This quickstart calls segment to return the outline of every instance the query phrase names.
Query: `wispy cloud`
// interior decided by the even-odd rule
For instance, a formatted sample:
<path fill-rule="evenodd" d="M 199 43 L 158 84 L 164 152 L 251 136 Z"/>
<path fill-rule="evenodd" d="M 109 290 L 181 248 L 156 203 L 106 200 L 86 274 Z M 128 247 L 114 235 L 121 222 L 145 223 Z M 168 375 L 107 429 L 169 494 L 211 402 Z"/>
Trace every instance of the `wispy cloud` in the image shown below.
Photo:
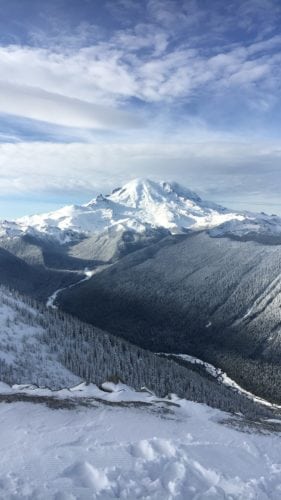
<path fill-rule="evenodd" d="M 12 114 L 37 120 L 45 121 L 64 126 L 82 128 L 104 128 L 108 129 L 115 128 L 119 128 L 137 127 L 141 125 L 141 120 L 126 112 L 78 99 L 47 91 L 37 87 L 26 86 L 0 80 L 0 108 L 1 112 Z"/>
<path fill-rule="evenodd" d="M 111 120 L 111 126 L 118 126 L 123 123 L 128 126 L 133 125 L 134 120 L 123 113 L 125 106 L 128 113 L 132 110 L 131 99 L 136 97 L 145 104 L 153 102 L 176 102 L 179 98 L 187 101 L 202 92 L 213 92 L 224 87 L 240 88 L 255 85 L 255 91 L 266 92 L 270 85 L 271 93 L 279 92 L 281 74 L 280 57 L 281 37 L 276 36 L 257 43 L 218 47 L 211 49 L 191 48 L 183 44 L 169 47 L 169 40 L 166 34 L 161 31 L 152 33 L 152 27 L 145 35 L 143 26 L 136 26 L 134 32 L 122 31 L 114 34 L 112 40 L 70 52 L 17 46 L 0 47 L 0 72 L 2 76 L 1 89 L 0 111 L 7 113 L 10 109 L 13 114 L 19 109 L 19 115 L 64 124 L 69 120 L 69 125 L 73 126 L 76 118 L 76 126 L 86 127 L 107 126 Z"/>
<path fill-rule="evenodd" d="M 279 197 L 281 185 L 280 169 L 281 149 L 278 143 L 219 141 L 213 139 L 209 142 L 196 140 L 184 144 L 180 143 L 104 144 L 85 144 L 21 143 L 0 145 L 0 194 L 38 192 L 47 193 L 69 193 L 69 198 L 79 192 L 81 196 L 90 196 L 99 190 L 107 190 L 135 176 L 146 176 L 158 179 L 175 179 L 203 192 L 208 196 L 216 194 L 218 199 L 224 194 L 247 199 L 250 185 L 252 191 L 266 194 L 271 193 L 272 197 Z"/>
<path fill-rule="evenodd" d="M 200 0 L 108 0 L 104 2 L 69 2 L 65 0 L 39 3 L 34 0 L 33 18 L 28 19 L 20 1 L 14 0 L 23 19 L 13 19 L 7 30 L 0 19 L 0 110 L 2 121 L 0 128 L 0 193 L 19 192 L 88 192 L 112 183 L 121 182 L 136 175 L 175 177 L 210 193 L 243 192 L 243 183 L 254 178 L 252 165 L 256 165 L 255 191 L 262 189 L 276 193 L 278 188 L 280 152 L 278 146 L 281 105 L 280 95 L 281 69 L 281 37 L 279 32 L 281 9 L 279 0 L 237 0 L 228 2 Z M 23 136 L 34 143 L 21 142 Z"/>

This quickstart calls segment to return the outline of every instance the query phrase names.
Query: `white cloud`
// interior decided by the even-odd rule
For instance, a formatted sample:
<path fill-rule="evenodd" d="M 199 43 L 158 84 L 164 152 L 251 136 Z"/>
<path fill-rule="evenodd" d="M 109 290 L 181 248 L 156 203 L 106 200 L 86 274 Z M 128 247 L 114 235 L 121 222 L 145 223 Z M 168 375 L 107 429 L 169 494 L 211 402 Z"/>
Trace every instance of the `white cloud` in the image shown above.
<path fill-rule="evenodd" d="M 185 144 L 181 143 L 106 144 L 67 144 L 33 143 L 4 144 L 0 145 L 0 195 L 15 194 L 50 193 L 69 193 L 69 199 L 73 199 L 74 193 L 91 197 L 91 193 L 110 189 L 130 178 L 143 176 L 161 179 L 175 179 L 205 193 L 207 197 L 216 195 L 218 202 L 222 194 L 229 193 L 233 196 L 247 197 L 252 191 L 279 196 L 281 185 L 281 171 L 280 166 L 281 150 L 278 144 L 257 142 L 220 142 L 212 140 L 208 142 L 191 141 Z"/>
<path fill-rule="evenodd" d="M 273 129 L 280 101 L 281 61 L 281 36 L 274 33 L 280 9 L 278 0 L 247 0 L 236 3 L 214 0 L 212 7 L 196 0 L 148 0 L 142 3 L 131 0 L 107 0 L 108 14 L 113 13 L 112 26 L 119 26 L 115 31 L 106 25 L 99 27 L 86 22 L 70 28 L 58 17 L 50 33 L 31 32 L 32 46 L 13 45 L 0 47 L 0 112 L 13 115 L 12 126 L 0 131 L 0 141 L 17 141 L 16 130 L 35 128 L 36 135 L 56 141 L 75 140 L 74 144 L 21 143 L 0 145 L 0 194 L 41 192 L 47 195 L 52 192 L 83 193 L 114 186 L 136 176 L 175 178 L 211 194 L 246 192 L 247 186 L 273 193 L 280 190 L 280 152 L 276 143 L 263 144 L 256 135 L 264 136 Z M 38 120 L 42 123 L 24 122 L 23 118 Z M 247 141 L 240 140 L 246 132 Z M 225 131 L 233 130 L 232 136 Z"/>
<path fill-rule="evenodd" d="M 59 46 L 55 49 L 16 46 L 0 47 L 0 64 L 1 86 L 0 111 L 59 124 L 88 128 L 95 127 L 108 128 L 129 127 L 137 125 L 139 120 L 125 114 L 124 110 L 131 111 L 131 98 L 137 98 L 146 103 L 157 102 L 176 102 L 183 99 L 187 100 L 202 92 L 212 92 L 220 87 L 228 87 L 239 88 L 254 83 L 258 91 L 266 93 L 270 85 L 271 94 L 279 92 L 281 75 L 280 56 L 281 36 L 276 36 L 262 41 L 236 46 L 195 48 L 180 44 L 168 45 L 171 40 L 169 33 L 150 24 L 144 25 L 139 24 L 133 29 L 115 32 L 108 41 L 100 41 L 91 46 L 68 50 Z"/>
<path fill-rule="evenodd" d="M 11 114 L 36 120 L 46 121 L 58 125 L 73 127 L 106 129 L 130 127 L 135 127 L 141 125 L 141 120 L 126 112 L 92 103 L 75 98 L 72 98 L 35 87 L 20 85 L 5 81 L 0 81 L 0 109 L 2 113 Z"/>
<path fill-rule="evenodd" d="M 58 93 L 67 97 L 80 99 L 95 103 L 111 104 L 116 101 L 116 96 L 130 96 L 135 95 L 136 91 L 134 79 L 134 75 L 130 75 L 129 67 L 121 61 L 122 53 L 118 49 L 107 44 L 103 43 L 69 52 L 18 46 L 0 47 L 0 73 L 3 79 L 14 84 L 26 86 L 37 87 L 49 92 Z"/>

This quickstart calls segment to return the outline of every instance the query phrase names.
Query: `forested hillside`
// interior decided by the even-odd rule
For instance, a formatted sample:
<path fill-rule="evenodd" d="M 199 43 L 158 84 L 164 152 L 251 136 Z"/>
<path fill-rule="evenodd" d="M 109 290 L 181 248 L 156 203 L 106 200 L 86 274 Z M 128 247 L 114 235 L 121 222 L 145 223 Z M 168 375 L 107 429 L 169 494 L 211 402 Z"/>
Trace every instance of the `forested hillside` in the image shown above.
<path fill-rule="evenodd" d="M 33 384 L 54 389 L 71 386 L 82 379 L 99 385 L 106 380 L 121 381 L 139 390 L 145 385 L 161 397 L 174 392 L 182 397 L 234 412 L 241 411 L 252 416 L 266 412 L 246 398 L 207 378 L 200 375 L 191 369 L 183 367 L 172 361 L 160 357 L 80 321 L 59 311 L 54 311 L 21 296 L 2 288 L 0 292 L 1 299 L 0 312 L 0 380 L 10 384 L 21 383 Z"/>
<path fill-rule="evenodd" d="M 9 286 L 21 293 L 28 295 L 39 300 L 46 301 L 49 295 L 57 289 L 75 282 L 82 278 L 83 274 L 70 272 L 65 270 L 47 268 L 41 260 L 42 256 L 36 247 L 20 240 L 13 240 L 5 242 L 2 240 L 0 246 L 0 285 Z M 8 251 L 6 247 L 10 247 Z"/>
<path fill-rule="evenodd" d="M 280 366 L 281 344 L 281 322 L 280 317 L 281 295 L 281 247 L 277 245 L 266 245 L 253 241 L 242 242 L 227 238 L 211 238 L 205 233 L 166 238 L 159 243 L 125 257 L 119 262 L 78 286 L 64 291 L 59 297 L 61 308 L 87 321 L 151 350 L 191 354 L 220 367 L 245 388 L 273 401 L 281 402 L 281 371 Z"/>

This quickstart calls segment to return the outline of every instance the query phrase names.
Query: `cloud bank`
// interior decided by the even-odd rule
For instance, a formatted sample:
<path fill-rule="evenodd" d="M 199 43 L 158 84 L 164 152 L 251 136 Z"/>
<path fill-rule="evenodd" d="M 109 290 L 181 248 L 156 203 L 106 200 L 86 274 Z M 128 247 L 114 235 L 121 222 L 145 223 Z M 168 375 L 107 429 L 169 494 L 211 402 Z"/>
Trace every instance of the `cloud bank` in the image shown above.
<path fill-rule="evenodd" d="M 279 178 L 281 151 L 280 145 L 272 143 L 210 143 L 169 144 L 165 143 L 129 144 L 83 144 L 77 143 L 65 144 L 41 143 L 2 144 L 0 148 L 0 192 L 2 196 L 11 193 L 22 195 L 27 193 L 41 191 L 46 198 L 55 193 L 68 196 L 74 202 L 76 197 L 87 199 L 101 191 L 108 191 L 134 177 L 151 177 L 155 179 L 174 179 L 195 188 L 203 195 L 210 198 L 227 199 L 234 203 L 244 196 L 251 203 L 255 203 L 255 198 L 265 203 L 269 196 L 272 203 L 278 201 L 281 185 Z"/>
<path fill-rule="evenodd" d="M 176 178 L 212 198 L 234 197 L 238 200 L 263 200 L 264 206 L 270 197 L 277 197 L 281 186 L 280 157 L 280 127 L 281 37 L 280 33 L 281 9 L 279 0 L 240 0 L 227 2 L 200 0 L 109 0 L 102 2 L 51 0 L 47 4 L 30 0 L 30 9 L 23 9 L 20 0 L 13 0 L 18 9 L 3 8 L 0 24 L 0 196 L 23 194 L 30 197 L 39 191 L 46 199 L 52 194 L 86 197 L 94 191 L 113 187 L 131 177 Z"/>

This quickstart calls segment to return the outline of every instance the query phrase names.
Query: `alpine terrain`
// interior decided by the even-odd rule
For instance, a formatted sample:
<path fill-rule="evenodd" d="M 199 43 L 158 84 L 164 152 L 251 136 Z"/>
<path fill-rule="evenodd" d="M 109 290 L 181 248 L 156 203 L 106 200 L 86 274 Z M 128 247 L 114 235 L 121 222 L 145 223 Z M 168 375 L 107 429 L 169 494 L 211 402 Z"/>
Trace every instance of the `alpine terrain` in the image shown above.
<path fill-rule="evenodd" d="M 111 195 L 100 195 L 85 205 L 65 207 L 52 213 L 22 218 L 12 222 L 2 220 L 0 267 L 4 268 L 0 276 L 1 282 L 53 307 L 59 307 L 81 319 L 152 351 L 192 355 L 221 368 L 246 389 L 275 402 L 281 402 L 280 340 L 281 324 L 279 311 L 280 305 L 281 220 L 278 216 L 246 212 L 234 212 L 214 203 L 206 202 L 193 192 L 175 183 L 159 182 L 138 179 L 112 191 Z"/>
<path fill-rule="evenodd" d="M 45 306 L 2 287 L 0 291 L 0 419 L 1 466 L 0 471 L 0 498 L 7 499 L 103 499 L 118 498 L 177 499 L 216 498 L 254 498 L 277 499 L 280 493 L 280 408 L 245 392 L 232 381 L 207 365 L 201 371 L 202 364 L 190 356 L 174 357 L 153 354 L 52 308 Z"/>
<path fill-rule="evenodd" d="M 50 213 L 1 222 L 0 255 L 0 408 L 2 457 L 0 479 L 0 498 L 70 499 L 145 498 L 149 499 L 250 498 L 279 499 L 281 486 L 279 457 L 281 385 L 280 301 L 281 221 L 279 217 L 247 212 L 234 212 L 213 203 L 205 202 L 193 192 L 175 183 L 135 180 L 107 195 L 100 195 L 84 206 L 69 206 Z M 9 452 L 11 439 L 19 449 L 26 449 L 23 468 L 18 457 Z"/>

